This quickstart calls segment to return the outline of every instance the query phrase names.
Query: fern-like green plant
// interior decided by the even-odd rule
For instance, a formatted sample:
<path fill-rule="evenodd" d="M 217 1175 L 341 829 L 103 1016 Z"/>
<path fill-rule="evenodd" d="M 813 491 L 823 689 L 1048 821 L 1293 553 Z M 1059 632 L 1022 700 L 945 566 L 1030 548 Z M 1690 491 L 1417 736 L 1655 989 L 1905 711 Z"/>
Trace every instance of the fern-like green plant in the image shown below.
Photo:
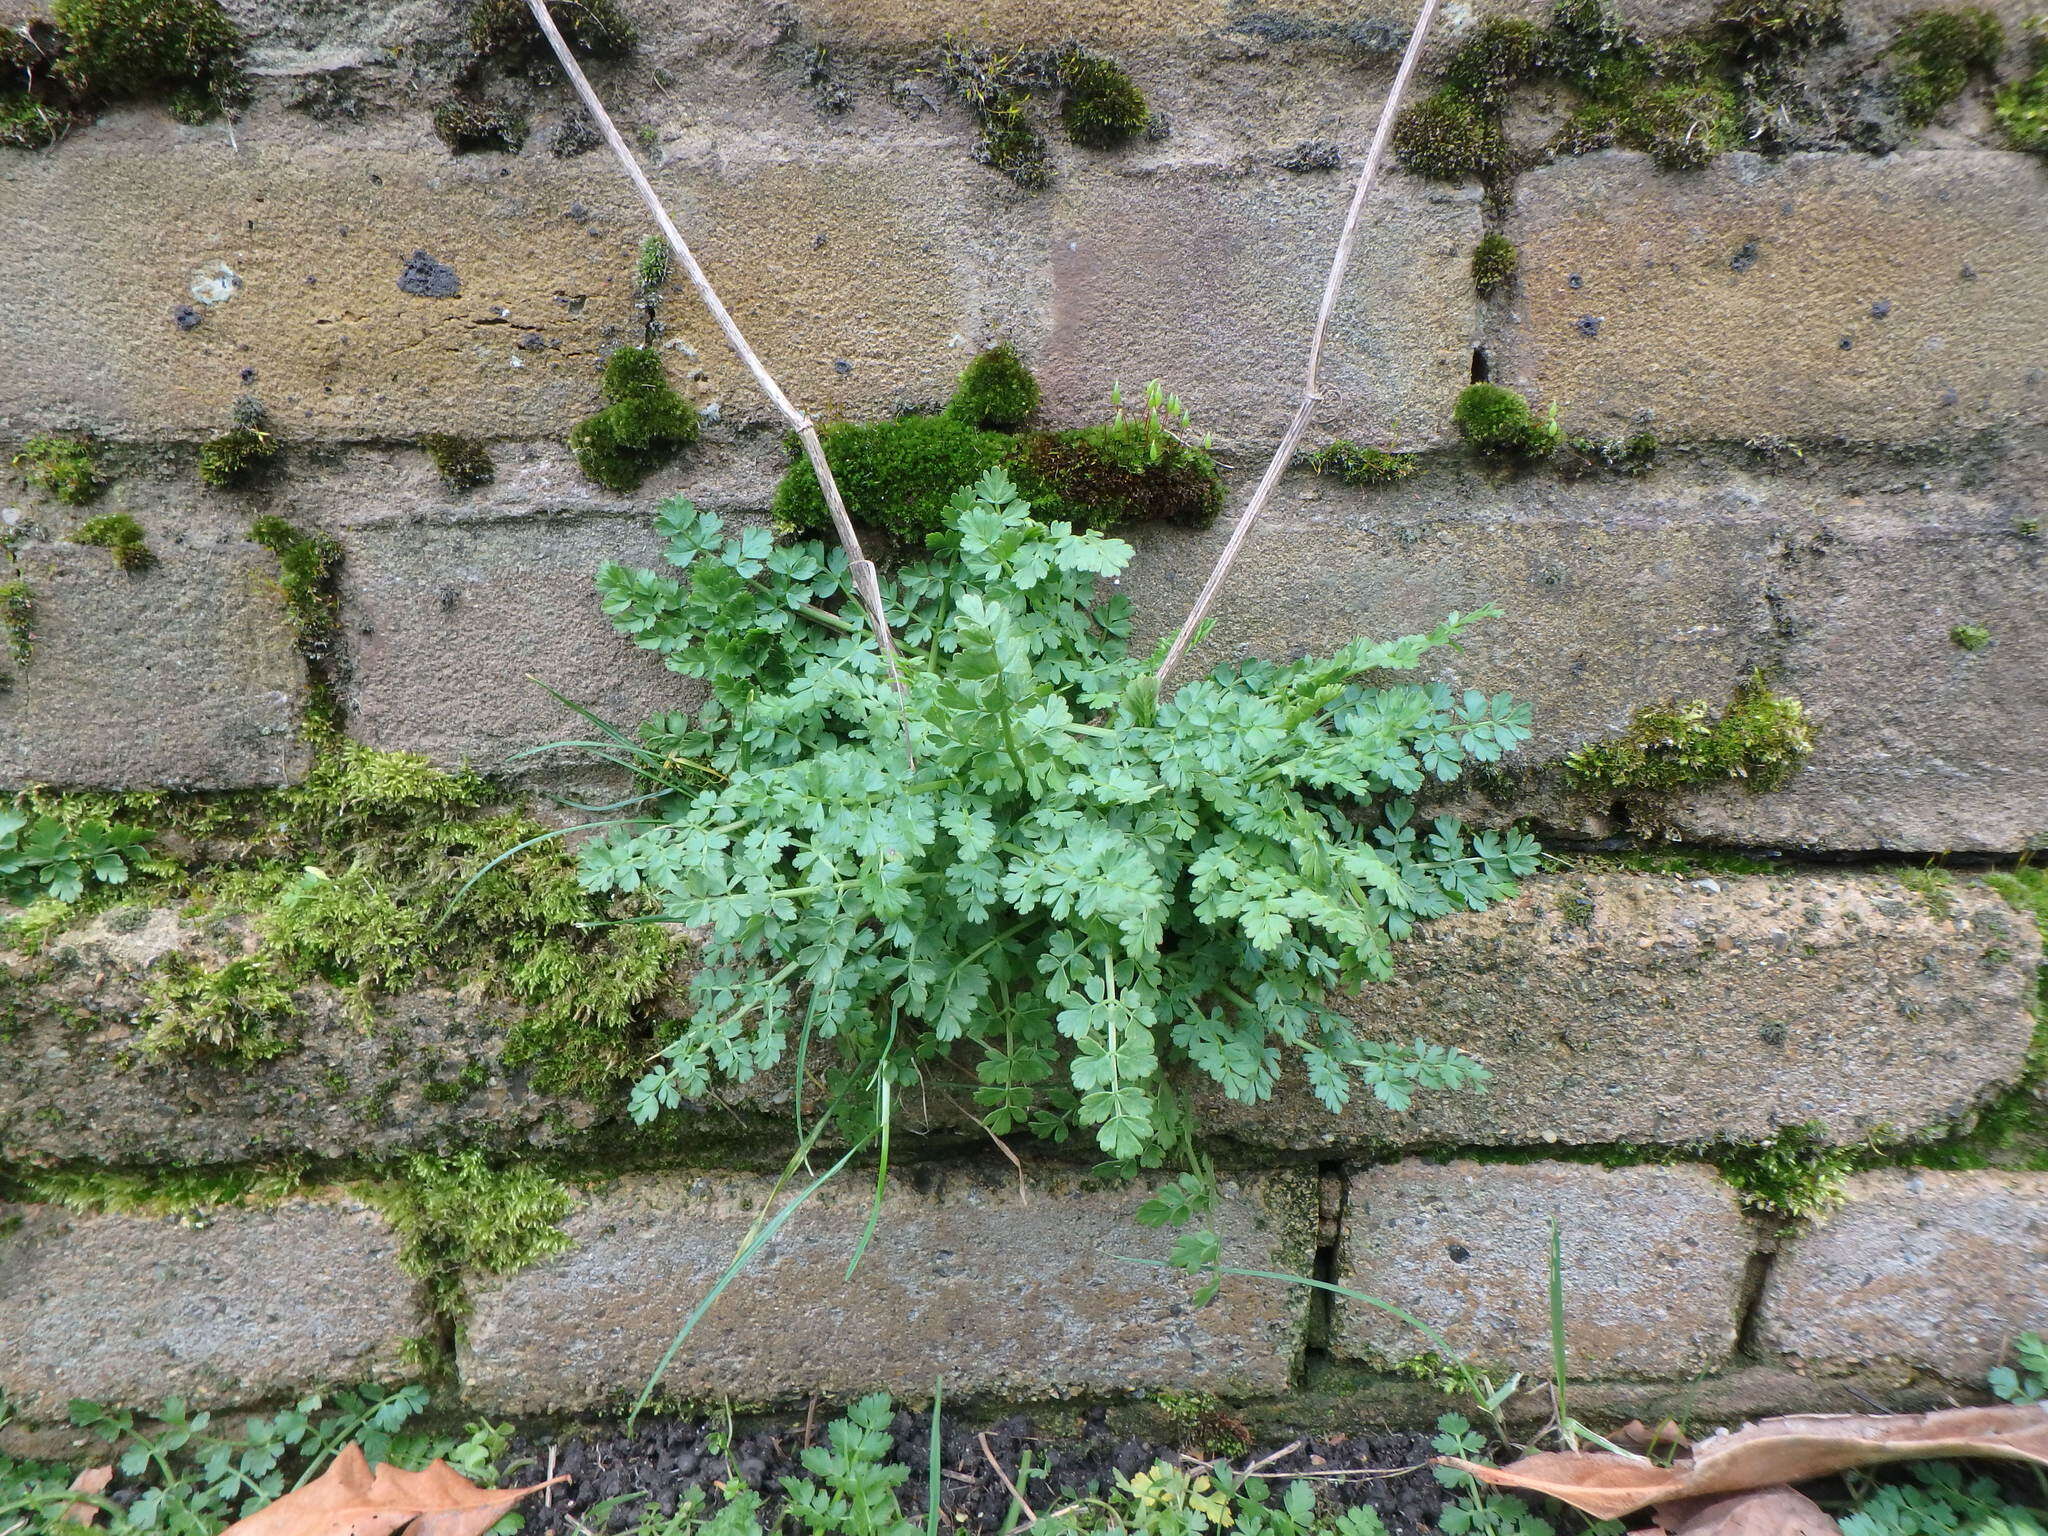
<path fill-rule="evenodd" d="M 1348 644 L 1331 657 L 1224 667 L 1162 699 L 1149 659 L 1129 653 L 1126 601 L 1097 592 L 1133 555 L 1116 539 L 1035 521 L 1000 468 L 957 494 L 928 560 L 899 568 L 883 591 L 906 691 L 894 691 L 853 596 L 844 555 L 814 543 L 778 544 L 760 527 L 728 537 L 717 519 L 676 498 L 657 517 L 676 576 L 608 567 L 598 577 L 605 609 L 622 632 L 711 689 L 695 717 L 664 716 L 611 744 L 650 780 L 640 818 L 588 846 L 580 870 L 588 889 L 651 895 L 666 919 L 704 932 L 688 1017 L 631 1097 L 638 1122 L 793 1056 L 824 1075 L 848 1135 L 885 1134 L 892 1094 L 926 1078 L 958 1083 L 993 1132 L 1091 1137 L 1114 1165 L 1157 1165 L 1188 1138 L 1179 1077 L 1203 1077 L 1240 1102 L 1266 1098 L 1290 1057 L 1333 1113 L 1362 1089 L 1397 1110 L 1422 1089 L 1480 1084 L 1481 1065 L 1446 1046 L 1361 1039 L 1328 993 L 1389 975 L 1393 945 L 1421 920 L 1498 901 L 1539 859 L 1533 839 L 1417 817 L 1413 795 L 1509 752 L 1529 735 L 1527 709 L 1504 696 L 1367 682 L 1451 644 L 1481 615 L 1455 615 L 1428 635 Z"/>

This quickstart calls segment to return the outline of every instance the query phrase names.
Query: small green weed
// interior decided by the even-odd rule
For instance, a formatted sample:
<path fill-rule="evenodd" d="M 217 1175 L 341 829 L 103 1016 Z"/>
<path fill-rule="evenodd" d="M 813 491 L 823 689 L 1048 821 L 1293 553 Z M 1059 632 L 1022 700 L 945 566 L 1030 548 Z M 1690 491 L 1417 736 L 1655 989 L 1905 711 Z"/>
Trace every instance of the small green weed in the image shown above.
<path fill-rule="evenodd" d="M 1988 648 L 1992 643 L 1993 637 L 1988 629 L 1973 623 L 1954 626 L 1949 633 L 1952 643 L 1967 652 L 1976 653 Z"/>
<path fill-rule="evenodd" d="M 77 901 L 92 885 L 119 885 L 128 881 L 131 869 L 143 860 L 149 833 L 137 827 L 86 819 L 73 824 L 20 807 L 0 803 L 0 899 L 23 904 L 44 897 L 67 903 Z"/>

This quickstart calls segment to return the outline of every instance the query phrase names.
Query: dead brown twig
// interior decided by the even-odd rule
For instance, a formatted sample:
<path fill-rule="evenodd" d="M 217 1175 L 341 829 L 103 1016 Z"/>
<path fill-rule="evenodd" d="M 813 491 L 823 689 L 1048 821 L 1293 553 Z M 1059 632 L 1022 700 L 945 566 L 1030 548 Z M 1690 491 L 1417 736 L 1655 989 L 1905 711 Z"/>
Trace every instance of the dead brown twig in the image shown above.
<path fill-rule="evenodd" d="M 1326 284 L 1316 324 L 1311 337 L 1302 398 L 1265 471 L 1236 523 L 1230 538 L 1155 673 L 1162 682 L 1184 655 L 1214 602 L 1251 531 L 1293 459 L 1319 397 L 1319 373 L 1327 335 L 1356 242 L 1363 208 L 1379 167 L 1408 81 L 1419 59 L 1438 0 L 1423 0 L 1415 26 L 1391 85 L 1354 192 Z"/>
<path fill-rule="evenodd" d="M 813 468 L 839 540 L 847 554 L 855 588 L 867 613 L 898 695 L 905 693 L 893 636 L 884 611 L 875 567 L 864 555 L 813 421 L 789 399 L 747 341 L 727 310 L 571 52 L 548 11 L 546 0 L 528 0 L 531 13 L 584 107 L 677 258 L 703 303 L 759 387 L 796 433 Z"/>
<path fill-rule="evenodd" d="M 1009 1492 L 1019 1508 L 1029 1517 L 1027 1524 L 1035 1524 L 1039 1518 L 1017 1486 L 1004 1471 L 990 1448 L 986 1431 L 976 1436 L 981 1450 L 998 1479 Z"/>

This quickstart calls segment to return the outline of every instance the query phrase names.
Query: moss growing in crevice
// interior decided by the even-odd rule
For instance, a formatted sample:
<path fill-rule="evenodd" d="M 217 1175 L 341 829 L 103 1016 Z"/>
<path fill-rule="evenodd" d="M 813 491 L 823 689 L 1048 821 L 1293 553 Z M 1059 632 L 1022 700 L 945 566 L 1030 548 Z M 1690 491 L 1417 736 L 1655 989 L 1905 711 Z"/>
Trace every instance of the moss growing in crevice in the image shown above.
<path fill-rule="evenodd" d="M 1353 486 L 1384 485 L 1398 482 L 1414 474 L 1417 466 L 1413 455 L 1364 446 L 1350 440 L 1338 439 L 1303 456 L 1302 462 L 1313 472 Z"/>
<path fill-rule="evenodd" d="M 1559 473 L 1568 479 L 1578 479 L 1599 471 L 1627 477 L 1640 477 L 1655 468 L 1659 453 L 1659 440 L 1649 431 L 1639 431 L 1624 438 L 1596 440 L 1582 435 L 1572 435 L 1565 438 L 1556 461 Z"/>
<path fill-rule="evenodd" d="M 605 405 L 571 429 L 569 445 L 587 479 L 620 493 L 634 492 L 647 475 L 698 439 L 700 424 L 695 410 L 668 382 L 659 352 L 650 346 L 618 348 L 606 362 L 601 389 Z"/>
<path fill-rule="evenodd" d="M 1061 54 L 1056 69 L 1063 92 L 1060 107 L 1061 122 L 1072 141 L 1085 147 L 1104 149 L 1117 147 L 1145 131 L 1151 116 L 1145 97 L 1126 70 L 1112 60 L 1076 49 Z"/>
<path fill-rule="evenodd" d="M 274 554 L 279 562 L 279 586 L 302 654 L 311 662 L 323 662 L 330 650 L 339 615 L 339 598 L 334 586 L 334 574 L 342 559 L 341 545 L 327 534 L 304 532 L 281 517 L 265 516 L 252 523 L 248 537 Z"/>
<path fill-rule="evenodd" d="M 150 1169 L 142 1171 L 94 1166 L 0 1170 L 0 1199 L 57 1205 L 84 1214 L 113 1213 L 176 1217 L 221 1207 L 260 1206 L 290 1198 L 304 1187 L 304 1169 L 294 1162 L 279 1165 Z"/>
<path fill-rule="evenodd" d="M 1142 91 L 1121 64 L 1071 45 L 1049 50 L 1003 50 L 950 44 L 941 51 L 937 67 L 941 78 L 972 115 L 979 130 L 974 157 L 1028 190 L 1047 186 L 1053 174 L 1044 137 L 1032 119 L 1031 104 L 1034 94 L 1060 90 L 1059 118 L 1072 141 L 1089 148 L 1114 149 L 1141 135 L 1157 137 L 1165 131 L 1164 123 L 1151 112 Z"/>
<path fill-rule="evenodd" d="M 1744 683 L 1719 715 L 1705 699 L 1638 709 L 1627 731 L 1618 739 L 1583 746 L 1566 760 L 1566 775 L 1577 788 L 1598 792 L 1659 794 L 1735 781 L 1754 793 L 1780 789 L 1812 752 L 1814 731 L 1799 700 L 1772 693 L 1759 675 Z"/>
<path fill-rule="evenodd" d="M 123 571 L 137 573 L 151 568 L 157 560 L 148 544 L 146 534 L 137 520 L 127 513 L 107 513 L 89 519 L 69 535 L 73 543 L 109 549 L 117 566 Z"/>
<path fill-rule="evenodd" d="M 1474 249 L 1471 266 L 1475 289 L 1483 295 L 1492 295 L 1507 289 L 1515 280 L 1519 264 L 1519 254 L 1516 246 L 1505 235 L 1495 232 L 1483 236 Z"/>
<path fill-rule="evenodd" d="M 506 103 L 479 96 L 458 94 L 443 102 L 432 114 L 432 124 L 438 137 L 453 154 L 481 152 L 518 153 L 528 135 L 529 123 L 525 115 Z"/>
<path fill-rule="evenodd" d="M 35 605 L 31 587 L 25 580 L 16 577 L 0 583 L 0 631 L 4 631 L 8 652 L 17 666 L 27 666 L 33 653 L 35 641 L 34 623 Z"/>
<path fill-rule="evenodd" d="M 540 1166 L 529 1164 L 493 1165 L 473 1149 L 448 1157 L 421 1154 L 406 1160 L 402 1177 L 366 1191 L 384 1212 L 401 1237 L 400 1265 L 426 1285 L 435 1313 L 445 1321 L 458 1321 L 469 1312 L 464 1277 L 509 1275 L 571 1247 L 571 1240 L 558 1224 L 573 1207 L 568 1187 Z"/>
<path fill-rule="evenodd" d="M 1449 182 L 1494 182 L 1510 175 L 1516 163 L 1499 112 L 1461 93 L 1445 88 L 1402 110 L 1390 144 L 1397 161 L 1404 170 L 1421 178 Z"/>
<path fill-rule="evenodd" d="M 479 439 L 442 433 L 428 433 L 417 439 L 417 445 L 428 455 L 446 488 L 456 491 L 471 490 L 494 479 L 495 468 L 487 448 Z"/>
<path fill-rule="evenodd" d="M 1973 74 L 1987 74 L 1995 67 L 2004 42 L 2003 28 L 1995 14 L 1979 7 L 1963 7 L 1952 10 L 1923 9 L 1907 17 L 1887 50 L 1891 81 L 1904 119 L 1914 127 L 1925 127 L 1965 91 Z"/>
<path fill-rule="evenodd" d="M 138 1021 L 142 1028 L 140 1047 L 145 1056 L 155 1059 L 201 1056 L 246 1065 L 274 1058 L 294 1048 L 288 1031 L 300 1010 L 277 964 L 267 957 L 239 957 L 212 969 L 174 953 L 153 966 Z"/>
<path fill-rule="evenodd" d="M 45 434 L 28 439 L 12 461 L 15 466 L 23 469 L 26 480 L 68 505 L 81 506 L 91 503 L 104 491 L 108 482 L 99 470 L 94 443 L 81 434 Z"/>
<path fill-rule="evenodd" d="M 1036 413 L 1041 399 L 1038 383 L 1008 342 L 980 353 L 963 372 L 944 415 L 978 429 L 1017 431 Z"/>
<path fill-rule="evenodd" d="M 2031 72 L 2001 86 L 1994 97 L 1993 116 L 2008 144 L 2015 150 L 2048 156 L 2048 18 L 2034 16 L 2028 26 L 2028 65 Z"/>
<path fill-rule="evenodd" d="M 254 401 L 245 397 L 236 403 L 233 413 L 234 426 L 202 445 L 196 465 L 200 479 L 209 486 L 224 489 L 246 488 L 266 474 L 273 466 L 280 452 L 266 412 Z"/>
<path fill-rule="evenodd" d="M 1462 390 L 1454 406 L 1453 420 L 1460 433 L 1474 450 L 1489 456 L 1519 459 L 1535 459 L 1548 456 L 1557 447 L 1560 437 L 1554 405 L 1547 418 L 1537 419 L 1524 396 L 1513 390 L 1490 383 L 1475 383 Z"/>
<path fill-rule="evenodd" d="M 981 430 L 949 415 L 911 416 L 875 423 L 836 423 L 820 429 L 820 440 L 850 517 L 915 541 L 942 526 L 953 493 L 1005 458 L 1014 441 L 1008 434 Z M 807 532 L 828 528 L 830 519 L 814 469 L 798 447 L 792 443 L 792 464 L 778 485 L 771 509 L 780 527 Z"/>
<path fill-rule="evenodd" d="M 1844 32 L 1842 0 L 1728 0 L 1715 12 L 1714 25 L 1742 58 L 1767 59 L 1811 50 L 1837 40 Z"/>
<path fill-rule="evenodd" d="M 469 14 L 468 41 L 477 58 L 521 70 L 538 65 L 547 70 L 557 69 L 552 52 L 524 0 L 479 0 Z M 615 0 L 548 0 L 548 12 L 573 54 L 582 58 L 619 59 L 630 55 L 638 45 L 637 30 Z"/>

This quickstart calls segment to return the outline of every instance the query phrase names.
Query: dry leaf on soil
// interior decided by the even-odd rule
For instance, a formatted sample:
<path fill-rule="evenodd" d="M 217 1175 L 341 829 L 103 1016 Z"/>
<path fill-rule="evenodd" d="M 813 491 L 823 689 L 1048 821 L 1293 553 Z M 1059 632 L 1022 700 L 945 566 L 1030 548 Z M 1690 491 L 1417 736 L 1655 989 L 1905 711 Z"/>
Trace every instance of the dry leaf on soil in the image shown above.
<path fill-rule="evenodd" d="M 1693 1454 L 1666 1467 L 1605 1452 L 1538 1453 L 1501 1469 L 1455 1458 L 1439 1458 L 1491 1484 L 1541 1493 L 1600 1518 L 1620 1518 L 1654 1504 L 1795 1483 L 1856 1468 L 1906 1460 L 1978 1457 L 2048 1464 L 2048 1404 L 1956 1409 L 1916 1415 L 1797 1415 L 1765 1420 L 1700 1442 Z"/>
<path fill-rule="evenodd" d="M 102 1493 L 112 1480 L 114 1468 L 109 1464 L 80 1471 L 69 1486 L 70 1491 L 92 1494 Z M 59 1517 L 60 1522 L 89 1527 L 96 1523 L 102 1511 L 98 1505 L 90 1502 L 80 1501 L 68 1504 Z"/>
<path fill-rule="evenodd" d="M 372 1470 L 359 1445 L 348 1446 L 319 1478 L 227 1528 L 221 1536 L 396 1536 L 481 1536 L 522 1498 L 550 1484 L 502 1490 L 480 1489 L 439 1459 L 417 1473 L 384 1464 Z"/>
<path fill-rule="evenodd" d="M 1653 1513 L 1659 1526 L 1671 1536 L 1842 1536 L 1840 1526 L 1814 1501 L 1790 1486 L 1779 1486 L 1658 1505 Z"/>

